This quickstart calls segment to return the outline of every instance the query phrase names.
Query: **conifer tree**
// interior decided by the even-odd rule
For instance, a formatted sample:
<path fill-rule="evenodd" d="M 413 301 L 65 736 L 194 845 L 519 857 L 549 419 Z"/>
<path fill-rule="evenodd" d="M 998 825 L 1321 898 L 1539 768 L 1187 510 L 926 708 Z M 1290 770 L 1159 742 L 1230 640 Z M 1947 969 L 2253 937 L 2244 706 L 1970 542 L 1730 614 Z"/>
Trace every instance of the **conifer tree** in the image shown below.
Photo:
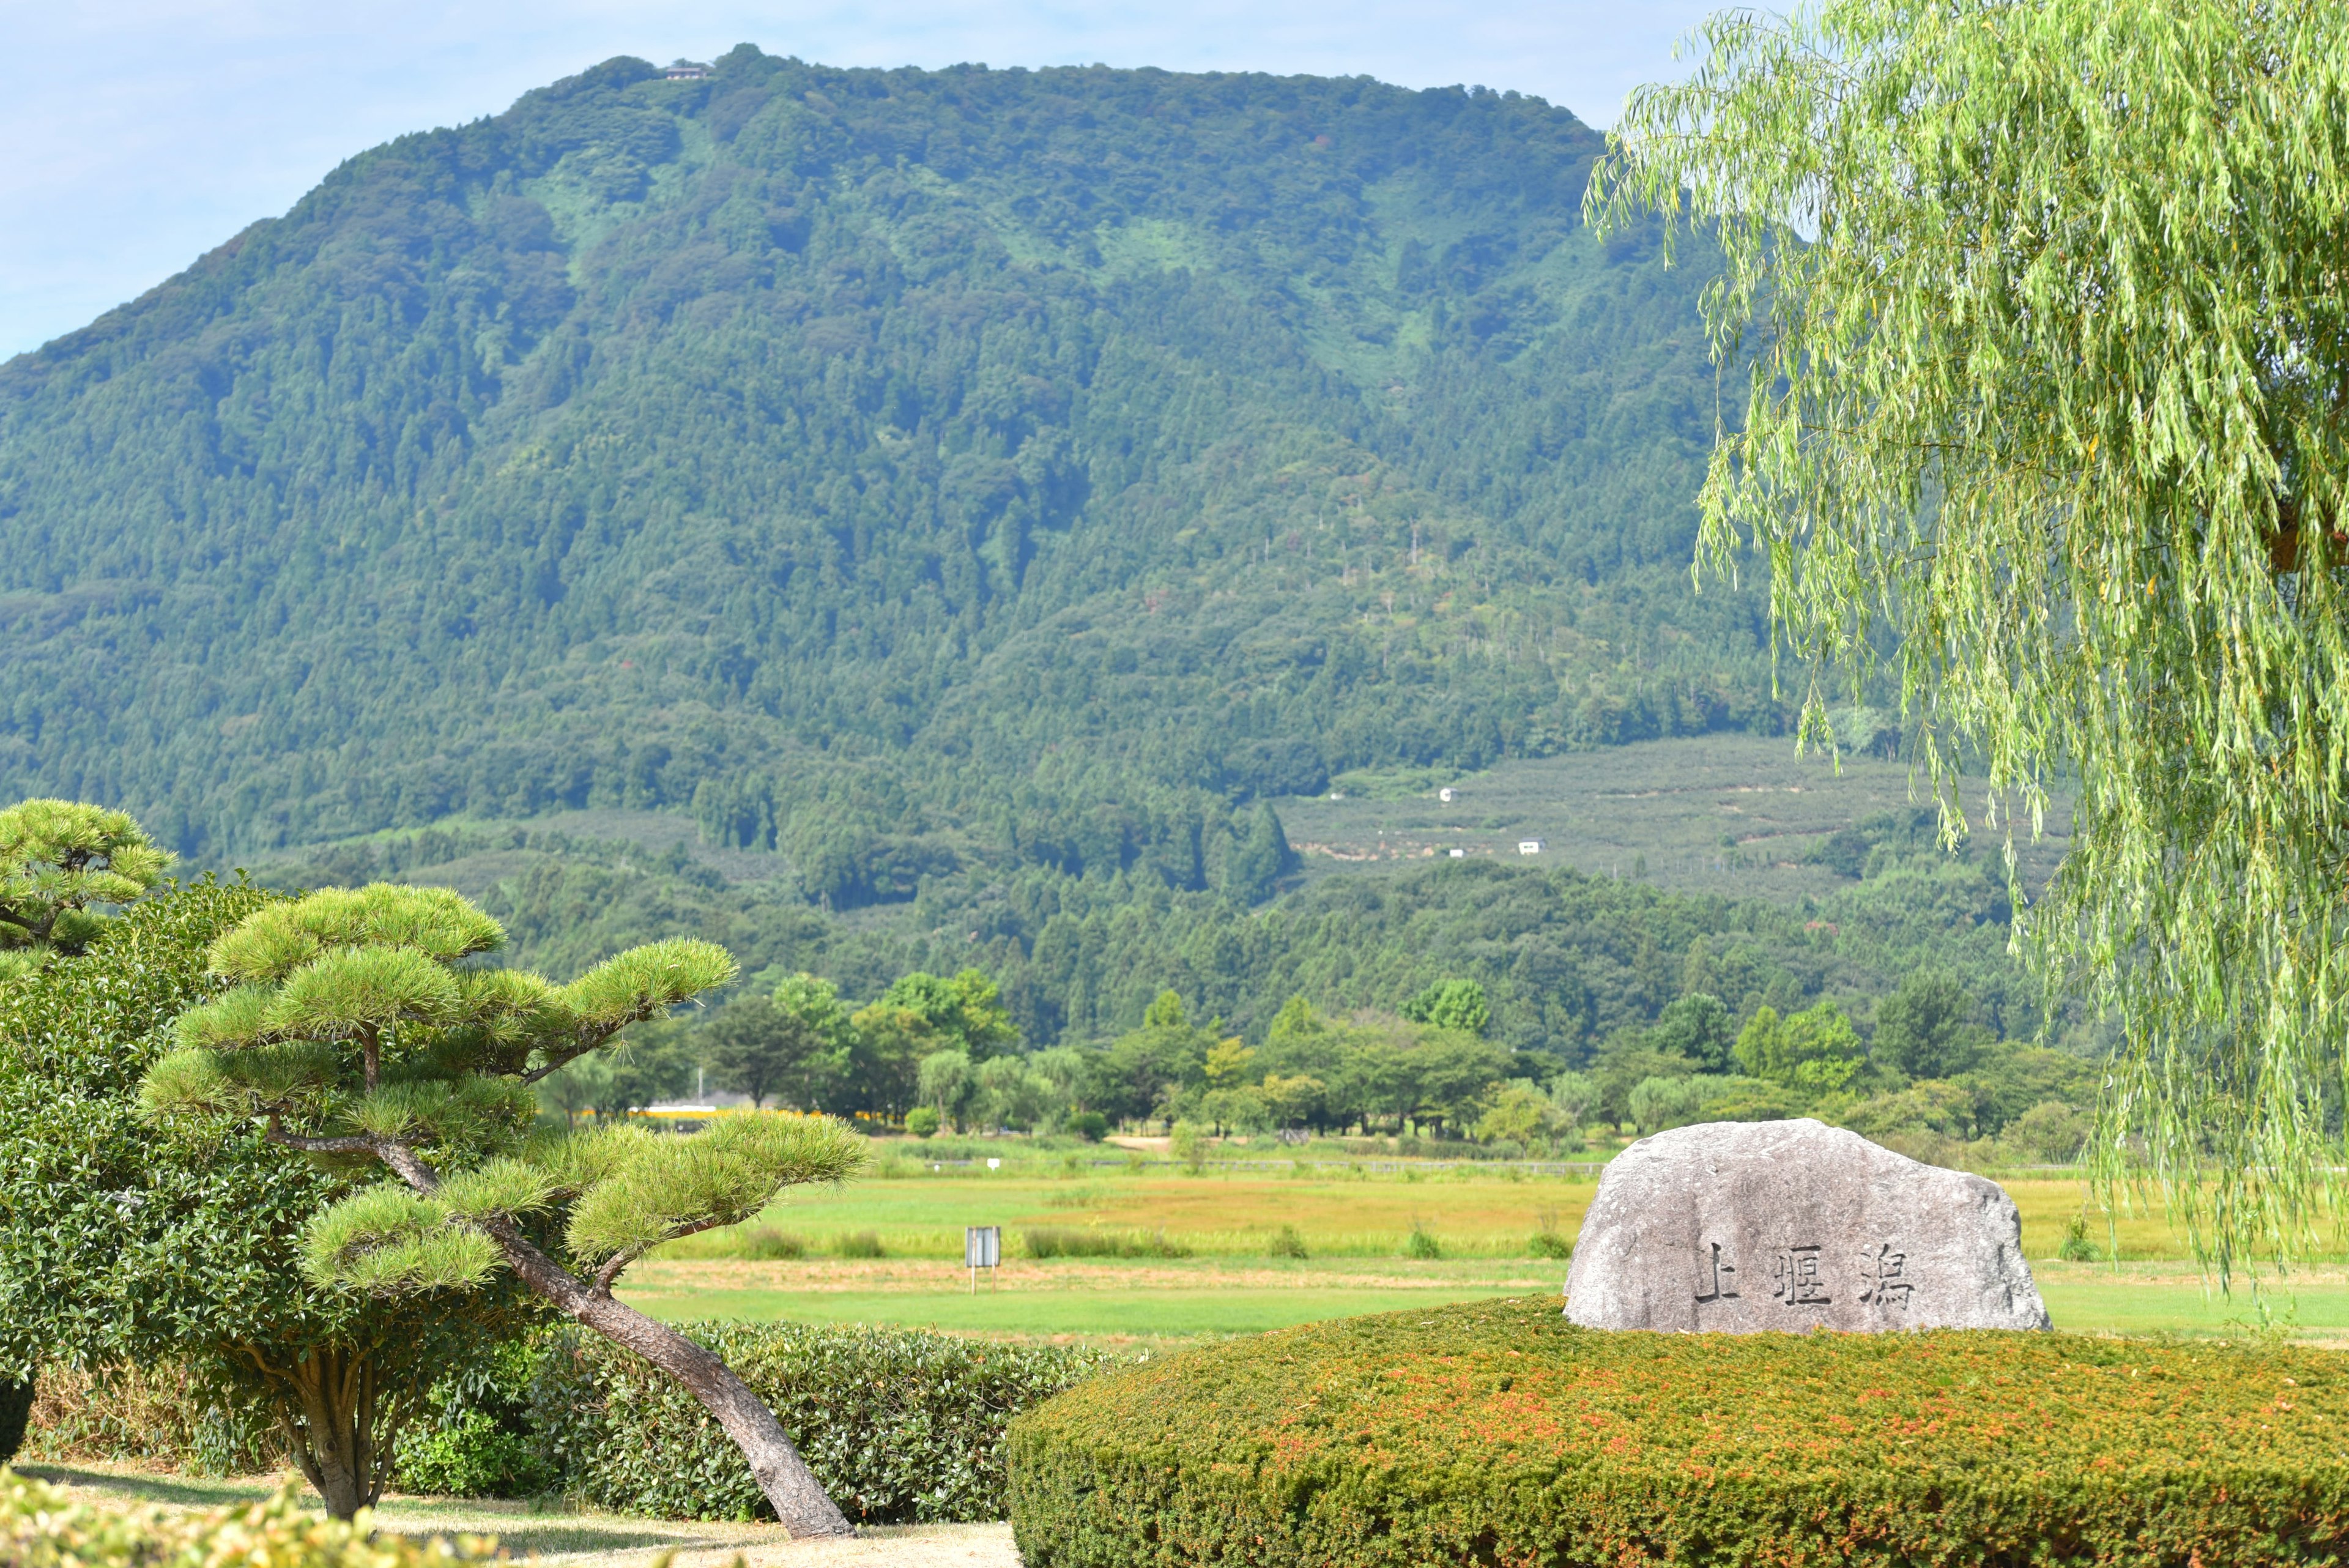
<path fill-rule="evenodd" d="M 207 963 L 235 987 L 176 1021 L 177 1049 L 149 1071 L 141 1093 L 153 1114 L 234 1114 L 264 1119 L 270 1140 L 337 1164 L 378 1163 L 393 1175 L 319 1212 L 306 1232 L 305 1267 L 314 1279 L 386 1295 L 482 1288 L 503 1269 L 581 1324 L 639 1354 L 686 1386 L 736 1442 L 781 1521 L 796 1536 L 854 1532 L 766 1407 L 724 1364 L 698 1345 L 613 1298 L 613 1284 L 632 1262 L 661 1242 L 753 1216 L 787 1183 L 841 1179 L 862 1163 L 861 1139 L 837 1121 L 809 1117 L 731 1116 L 694 1137 L 661 1136 L 624 1125 L 579 1133 L 536 1128 L 535 1082 L 733 977 L 733 961 L 713 943 L 671 940 L 622 952 L 563 987 L 526 972 L 468 963 L 503 944 L 499 924 L 452 891 L 378 884 L 357 890 L 330 889 L 260 909 L 211 945 Z"/>
<path fill-rule="evenodd" d="M 103 916 L 91 906 L 128 904 L 153 888 L 175 857 L 154 846 L 129 815 L 85 803 L 33 798 L 0 812 L 0 983 L 33 973 L 51 950 L 77 950 L 103 929 Z"/>

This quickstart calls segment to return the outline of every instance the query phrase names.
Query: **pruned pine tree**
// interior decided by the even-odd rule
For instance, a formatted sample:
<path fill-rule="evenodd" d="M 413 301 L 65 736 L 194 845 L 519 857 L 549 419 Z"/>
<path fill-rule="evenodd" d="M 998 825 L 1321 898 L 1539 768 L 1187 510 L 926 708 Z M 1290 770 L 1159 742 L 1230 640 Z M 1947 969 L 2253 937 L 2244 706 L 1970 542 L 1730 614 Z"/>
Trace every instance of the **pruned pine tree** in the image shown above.
<path fill-rule="evenodd" d="M 316 1216 L 305 1236 L 305 1268 L 316 1279 L 385 1294 L 481 1287 L 502 1267 L 581 1324 L 642 1355 L 686 1386 L 737 1443 L 779 1519 L 795 1536 L 854 1532 L 766 1407 L 721 1361 L 696 1343 L 615 1299 L 612 1286 L 629 1264 L 658 1243 L 751 1217 L 787 1184 L 843 1179 L 862 1163 L 862 1139 L 842 1124 L 826 1118 L 729 1117 L 697 1136 L 656 1135 L 625 1126 L 582 1132 L 538 1128 L 534 1083 L 731 978 L 736 966 L 719 947 L 678 940 L 629 950 L 561 987 L 528 972 L 467 963 L 503 943 L 498 923 L 449 890 L 380 885 L 324 891 L 261 909 L 212 944 L 207 961 L 236 986 L 176 1021 L 178 1048 L 148 1072 L 141 1095 L 154 1114 L 233 1112 L 265 1120 L 270 1139 L 332 1162 L 379 1162 L 396 1177 L 337 1202 Z"/>
<path fill-rule="evenodd" d="M 99 906 L 129 904 L 154 888 L 175 857 L 154 845 L 128 814 L 88 804 L 53 799 L 30 799 L 0 812 L 0 983 L 35 972 L 51 950 L 78 950 L 104 927 Z"/>
<path fill-rule="evenodd" d="M 2101 1123 L 2106 1174 L 2150 1173 L 2222 1275 L 2247 1257 L 2306 1255 L 2339 1199 L 2349 1027 L 2349 30 L 2337 0 L 1834 0 L 1787 18 L 1734 10 L 1704 24 L 1688 78 L 1631 95 L 1588 196 L 1594 217 L 1716 237 L 1727 267 L 1705 302 L 1715 357 L 1744 382 L 1743 417 L 1721 431 L 1702 498 L 1702 558 L 1720 577 L 1766 554 L 1777 631 L 1813 672 L 1805 727 L 1824 736 L 1831 667 L 1860 676 L 1888 646 L 1952 835 L 2013 791 L 2034 823 L 2056 778 L 2077 788 L 2073 847 L 2042 902 L 2019 921 L 2054 974 L 2114 1009 L 2127 1031 Z"/>

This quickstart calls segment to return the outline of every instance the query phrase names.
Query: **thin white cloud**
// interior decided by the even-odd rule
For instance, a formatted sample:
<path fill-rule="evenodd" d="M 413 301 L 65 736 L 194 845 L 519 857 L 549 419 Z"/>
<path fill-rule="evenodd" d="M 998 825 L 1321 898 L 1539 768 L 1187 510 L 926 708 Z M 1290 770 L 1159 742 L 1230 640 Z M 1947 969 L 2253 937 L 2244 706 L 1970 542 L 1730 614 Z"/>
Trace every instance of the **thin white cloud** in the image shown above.
<path fill-rule="evenodd" d="M 1206 0 L 1180 8 L 1131 3 L 969 5 L 934 0 L 776 4 L 667 0 L 229 0 L 70 5 L 0 0 L 0 56 L 16 63 L 0 119 L 0 356 L 36 347 L 151 286 L 254 220 L 283 211 L 341 160 L 404 132 L 495 114 L 523 91 L 615 55 L 707 57 L 745 40 L 774 53 L 847 66 L 1084 64 L 1370 76 L 1412 87 L 1475 84 L 1533 93 L 1604 126 L 1633 84 L 1673 72 L 1670 46 L 1712 7 L 1682 0 L 1643 5 L 1576 0 L 1479 5 L 1380 0 L 1341 6 Z"/>

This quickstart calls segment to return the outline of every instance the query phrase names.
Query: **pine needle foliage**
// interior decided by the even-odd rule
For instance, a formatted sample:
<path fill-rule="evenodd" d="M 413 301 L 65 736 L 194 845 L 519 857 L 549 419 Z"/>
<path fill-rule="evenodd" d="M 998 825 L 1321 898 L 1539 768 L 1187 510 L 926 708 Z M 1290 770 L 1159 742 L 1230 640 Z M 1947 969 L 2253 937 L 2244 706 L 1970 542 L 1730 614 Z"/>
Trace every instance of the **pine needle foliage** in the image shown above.
<path fill-rule="evenodd" d="M 104 928 L 103 907 L 128 905 L 153 889 L 176 857 L 153 844 L 129 814 L 78 802 L 33 798 L 0 811 L 0 984 L 33 973 L 50 951 L 78 951 Z"/>
<path fill-rule="evenodd" d="M 697 1137 L 654 1136 L 632 1127 L 541 1134 L 533 1083 L 735 976 L 725 950 L 700 940 L 659 941 L 616 955 L 568 985 L 471 964 L 503 943 L 503 930 L 471 904 L 446 890 L 379 884 L 262 907 L 209 948 L 209 968 L 235 988 L 176 1020 L 177 1050 L 149 1071 L 141 1091 L 150 1115 L 264 1120 L 269 1139 L 353 1173 L 378 1166 L 392 1179 L 344 1195 L 314 1214 L 304 1231 L 300 1272 L 311 1283 L 364 1299 L 467 1297 L 507 1277 L 681 1381 L 737 1446 L 792 1533 L 840 1534 L 851 1529 L 769 1412 L 722 1362 L 611 1296 L 618 1274 L 659 1242 L 750 1217 L 788 1183 L 841 1179 L 863 1162 L 863 1138 L 830 1118 L 731 1120 Z"/>
<path fill-rule="evenodd" d="M 396 1150 L 425 1160 L 426 1189 L 410 1178 L 360 1191 L 323 1212 L 306 1236 L 303 1267 L 311 1279 L 387 1294 L 470 1288 L 492 1277 L 499 1260 L 481 1226 L 561 1211 L 560 1231 L 571 1256 L 593 1272 L 613 1273 L 665 1240 L 750 1218 L 786 1182 L 841 1180 L 862 1162 L 862 1141 L 838 1123 L 817 1117 L 729 1119 L 698 1137 L 657 1136 L 624 1127 L 540 1137 L 533 1082 L 734 975 L 734 961 L 712 943 L 657 941 L 618 955 L 562 987 L 523 971 L 461 967 L 503 944 L 498 924 L 452 891 L 379 884 L 264 907 L 210 948 L 211 969 L 241 985 L 176 1021 L 178 1049 L 150 1071 L 142 1089 L 150 1111 L 265 1117 L 285 1139 L 330 1160 L 394 1163 Z"/>
<path fill-rule="evenodd" d="M 1618 226 L 1653 208 L 1718 241 L 1727 266 L 1705 299 L 1716 361 L 1752 375 L 1741 419 L 1721 430 L 1702 497 L 1701 568 L 1729 576 L 1749 541 L 1768 553 L 1780 649 L 1808 671 L 1806 732 L 1819 737 L 1836 666 L 1858 680 L 1888 645 L 1951 834 L 1999 824 L 2005 796 L 2036 829 L 2054 779 L 2077 781 L 2075 835 L 2064 868 L 2020 927 L 2053 978 L 2115 1008 L 2127 1031 L 2101 1118 L 2105 1176 L 2151 1179 L 2223 1280 L 2248 1262 L 2304 1254 L 2333 1202 L 2344 1073 L 2344 794 L 2349 787 L 2349 640 L 2344 638 L 2348 463 L 2349 34 L 2337 4 L 2189 0 L 2168 5 L 1842 0 L 1786 18 L 1724 12 L 1698 31 L 1693 74 L 1631 97 L 1588 208 Z M 1987 773 L 1961 781 L 1961 754 Z"/>

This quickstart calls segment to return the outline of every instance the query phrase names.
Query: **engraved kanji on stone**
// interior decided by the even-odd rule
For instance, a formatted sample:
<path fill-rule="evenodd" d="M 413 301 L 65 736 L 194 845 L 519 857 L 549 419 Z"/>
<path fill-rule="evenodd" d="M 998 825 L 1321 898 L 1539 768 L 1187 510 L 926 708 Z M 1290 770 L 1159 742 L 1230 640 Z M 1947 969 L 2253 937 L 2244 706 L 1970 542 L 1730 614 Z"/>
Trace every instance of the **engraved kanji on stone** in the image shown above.
<path fill-rule="evenodd" d="M 1734 1287 L 1735 1266 L 1723 1259 L 1721 1244 L 1708 1242 L 1706 1254 L 1700 1261 L 1698 1289 L 1693 1299 L 1700 1303 L 1738 1297 L 1739 1293 Z"/>
<path fill-rule="evenodd" d="M 1775 1262 L 1773 1295 L 1789 1306 L 1829 1303 L 1833 1299 L 1825 1293 L 1820 1269 L 1820 1246 L 1813 1245 L 1781 1249 Z"/>
<path fill-rule="evenodd" d="M 1906 1253 L 1894 1251 L 1887 1241 L 1873 1255 L 1865 1255 L 1862 1261 L 1860 1301 L 1884 1306 L 1908 1307 L 1913 1286 L 1905 1274 Z"/>

